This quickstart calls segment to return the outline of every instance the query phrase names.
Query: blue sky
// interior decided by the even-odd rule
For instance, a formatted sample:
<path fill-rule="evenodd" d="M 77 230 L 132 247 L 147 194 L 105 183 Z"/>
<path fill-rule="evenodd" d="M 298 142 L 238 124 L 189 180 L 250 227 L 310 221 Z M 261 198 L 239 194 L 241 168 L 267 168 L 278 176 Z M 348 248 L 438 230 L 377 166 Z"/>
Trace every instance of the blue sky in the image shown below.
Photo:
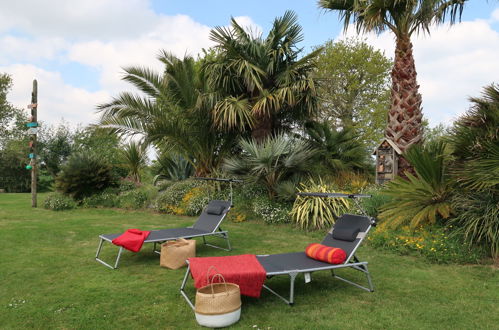
<path fill-rule="evenodd" d="M 40 118 L 46 122 L 56 124 L 63 118 L 72 125 L 92 123 L 96 120 L 95 106 L 110 99 L 113 95 L 131 88 L 120 80 L 123 66 L 139 65 L 161 70 L 161 64 L 154 58 L 161 48 L 180 56 L 186 53 L 193 55 L 212 44 L 207 37 L 213 26 L 228 25 L 231 15 L 244 25 L 267 32 L 274 18 L 289 10 L 296 11 L 306 39 L 301 45 L 306 52 L 328 40 L 357 36 L 353 28 L 344 36 L 337 14 L 318 9 L 316 1 L 280 0 L 229 1 L 225 0 L 198 1 L 122 0 L 87 0 L 82 2 L 59 0 L 19 0 L 0 2 L 0 72 L 10 73 L 15 81 L 9 100 L 19 107 L 28 104 L 32 79 L 37 77 L 40 88 Z M 462 23 L 450 28 L 446 26 L 432 28 L 430 36 L 415 37 L 413 41 L 419 82 L 423 96 L 423 112 L 432 125 L 451 122 L 469 106 L 468 97 L 478 95 L 484 85 L 499 81 L 499 1 L 469 0 L 465 8 Z M 362 36 L 367 42 L 384 51 L 386 55 L 393 57 L 393 38 L 388 32 L 379 36 L 371 35 Z"/>

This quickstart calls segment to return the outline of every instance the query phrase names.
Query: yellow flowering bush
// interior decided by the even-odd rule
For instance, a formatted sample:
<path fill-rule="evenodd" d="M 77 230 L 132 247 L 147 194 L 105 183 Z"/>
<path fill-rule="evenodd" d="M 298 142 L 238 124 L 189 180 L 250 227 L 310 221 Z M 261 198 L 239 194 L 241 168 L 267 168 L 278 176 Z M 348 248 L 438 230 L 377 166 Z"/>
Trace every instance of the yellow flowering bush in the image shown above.
<path fill-rule="evenodd" d="M 372 246 L 389 250 L 405 255 L 420 255 L 432 262 L 439 263 L 478 263 L 484 256 L 483 250 L 471 249 L 463 243 L 462 238 L 450 234 L 451 227 L 418 227 L 413 231 L 408 225 L 396 230 L 392 230 L 381 224 L 368 237 L 368 241 Z"/>

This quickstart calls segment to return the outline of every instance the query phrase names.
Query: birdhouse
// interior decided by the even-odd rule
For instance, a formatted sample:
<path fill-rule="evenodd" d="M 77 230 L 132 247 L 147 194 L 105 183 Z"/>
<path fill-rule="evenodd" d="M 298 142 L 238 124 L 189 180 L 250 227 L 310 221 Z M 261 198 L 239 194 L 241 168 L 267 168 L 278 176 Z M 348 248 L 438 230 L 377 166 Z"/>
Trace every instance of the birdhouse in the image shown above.
<path fill-rule="evenodd" d="M 382 184 L 389 181 L 393 179 L 397 176 L 398 170 L 398 161 L 401 154 L 402 153 L 395 143 L 389 139 L 385 138 L 379 145 L 373 153 L 376 157 L 376 184 Z"/>

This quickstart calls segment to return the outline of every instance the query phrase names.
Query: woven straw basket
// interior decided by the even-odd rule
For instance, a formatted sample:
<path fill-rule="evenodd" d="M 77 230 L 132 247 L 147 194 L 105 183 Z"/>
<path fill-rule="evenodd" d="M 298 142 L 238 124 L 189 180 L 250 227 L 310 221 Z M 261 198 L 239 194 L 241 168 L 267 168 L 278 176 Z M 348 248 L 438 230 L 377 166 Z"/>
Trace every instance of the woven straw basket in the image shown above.
<path fill-rule="evenodd" d="M 216 274 L 210 279 L 207 273 L 208 285 L 197 290 L 195 300 L 195 313 L 197 322 L 201 325 L 209 327 L 225 327 L 237 322 L 240 318 L 241 306 L 240 289 L 237 284 L 227 283 L 221 274 Z M 216 283 L 212 283 L 217 278 L 222 282 Z"/>
<path fill-rule="evenodd" d="M 183 267 L 187 265 L 186 261 L 188 258 L 195 257 L 196 253 L 196 240 L 187 240 L 181 238 L 175 241 L 170 241 L 165 243 L 161 245 L 160 266 L 165 267 L 171 269 L 177 269 Z"/>

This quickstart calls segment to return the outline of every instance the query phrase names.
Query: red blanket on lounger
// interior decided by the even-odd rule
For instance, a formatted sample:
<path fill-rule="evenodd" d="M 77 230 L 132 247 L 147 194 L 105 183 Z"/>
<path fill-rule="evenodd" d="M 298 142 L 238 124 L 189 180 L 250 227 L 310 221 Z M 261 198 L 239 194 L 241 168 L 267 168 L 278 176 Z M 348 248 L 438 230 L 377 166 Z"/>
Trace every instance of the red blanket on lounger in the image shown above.
<path fill-rule="evenodd" d="M 259 298 L 263 284 L 266 278 L 266 274 L 265 270 L 258 261 L 255 255 L 248 255 L 227 256 L 221 257 L 201 257 L 189 258 L 190 270 L 195 283 L 195 288 L 200 288 L 207 285 L 207 272 L 212 265 L 217 269 L 210 269 L 210 277 L 217 273 L 222 274 L 227 282 L 238 284 L 242 295 Z"/>
<path fill-rule="evenodd" d="M 150 231 L 142 231 L 138 229 L 128 229 L 126 232 L 111 241 L 113 244 L 124 247 L 124 248 L 133 252 L 138 252 L 141 248 L 145 239 L 149 236 Z"/>

